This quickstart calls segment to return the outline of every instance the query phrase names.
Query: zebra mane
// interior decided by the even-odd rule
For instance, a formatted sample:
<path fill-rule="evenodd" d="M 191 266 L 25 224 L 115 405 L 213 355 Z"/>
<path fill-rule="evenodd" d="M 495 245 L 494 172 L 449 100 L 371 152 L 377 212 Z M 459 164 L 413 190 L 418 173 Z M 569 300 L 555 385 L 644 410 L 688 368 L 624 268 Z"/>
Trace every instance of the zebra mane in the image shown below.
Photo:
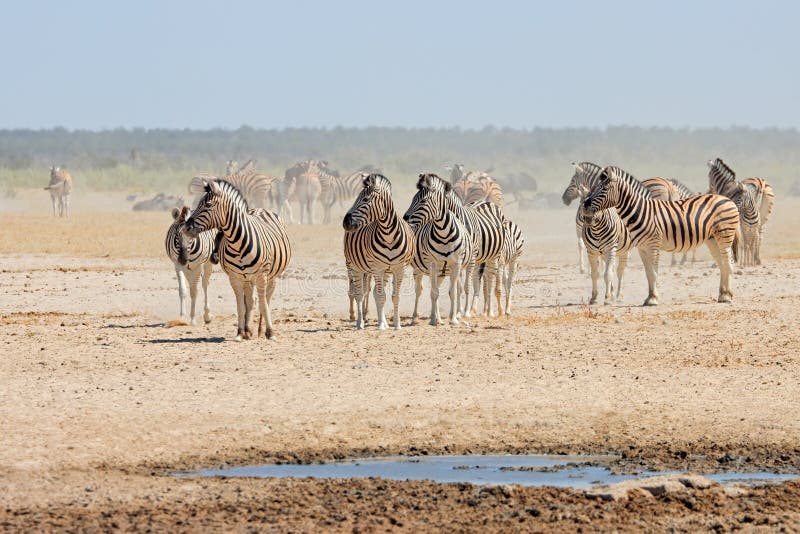
<path fill-rule="evenodd" d="M 391 193 L 392 188 L 391 183 L 387 177 L 379 173 L 371 173 L 364 178 L 364 184 L 366 185 L 367 181 L 373 182 L 376 188 L 376 189 L 380 189 L 385 188 Z"/>
<path fill-rule="evenodd" d="M 244 196 L 241 192 L 235 185 L 223 178 L 218 178 L 213 181 L 220 185 L 224 194 L 232 199 L 236 204 L 241 206 L 246 211 L 250 208 Z M 205 192 L 210 193 L 210 185 L 205 185 Z"/>
<path fill-rule="evenodd" d="M 608 175 L 607 170 L 613 170 L 619 179 L 628 183 L 633 191 L 634 192 L 645 198 L 652 198 L 650 191 L 637 179 L 631 174 L 619 167 L 615 166 L 610 166 L 603 169 L 601 175 Z"/>
<path fill-rule="evenodd" d="M 716 158 L 710 165 L 712 171 L 716 175 L 721 177 L 727 182 L 735 181 L 736 175 L 732 168 L 727 165 L 721 158 Z"/>

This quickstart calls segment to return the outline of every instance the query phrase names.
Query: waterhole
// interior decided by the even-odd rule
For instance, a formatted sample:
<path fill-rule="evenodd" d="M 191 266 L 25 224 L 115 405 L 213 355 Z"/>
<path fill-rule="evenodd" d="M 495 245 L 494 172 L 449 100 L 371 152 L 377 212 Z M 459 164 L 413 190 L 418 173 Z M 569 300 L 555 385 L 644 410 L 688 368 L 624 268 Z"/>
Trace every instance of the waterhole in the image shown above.
<path fill-rule="evenodd" d="M 615 457 L 607 456 L 493 455 L 458 456 L 390 457 L 357 459 L 318 464 L 271 464 L 255 466 L 205 470 L 191 473 L 180 473 L 179 476 L 334 478 L 338 479 L 371 477 L 395 480 L 428 480 L 444 483 L 462 482 L 483 485 L 514 484 L 526 486 L 552 486 L 584 489 L 611 484 L 635 478 L 679 473 L 676 471 L 645 471 L 634 474 L 614 474 L 606 466 Z M 718 483 L 752 484 L 778 482 L 799 477 L 793 474 L 723 472 L 705 475 Z"/>

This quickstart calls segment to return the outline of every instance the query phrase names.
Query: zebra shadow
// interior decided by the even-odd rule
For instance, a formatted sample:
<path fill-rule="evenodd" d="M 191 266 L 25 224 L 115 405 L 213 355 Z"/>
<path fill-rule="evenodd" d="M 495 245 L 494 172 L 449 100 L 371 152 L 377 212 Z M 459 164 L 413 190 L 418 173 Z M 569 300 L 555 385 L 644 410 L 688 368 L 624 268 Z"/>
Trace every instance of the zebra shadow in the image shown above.
<path fill-rule="evenodd" d="M 147 343 L 154 344 L 172 344 L 195 343 L 222 343 L 226 341 L 224 337 L 197 337 L 195 338 L 162 339 L 157 339 L 147 340 Z"/>

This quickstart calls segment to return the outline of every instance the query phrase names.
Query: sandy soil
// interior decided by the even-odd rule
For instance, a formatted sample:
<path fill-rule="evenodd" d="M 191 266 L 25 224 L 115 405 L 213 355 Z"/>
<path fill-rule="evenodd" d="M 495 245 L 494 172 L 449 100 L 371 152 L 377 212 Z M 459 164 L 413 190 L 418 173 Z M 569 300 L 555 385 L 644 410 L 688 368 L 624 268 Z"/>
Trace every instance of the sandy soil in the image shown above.
<path fill-rule="evenodd" d="M 210 292 L 214 321 L 206 326 L 165 328 L 179 311 L 174 269 L 162 250 L 169 214 L 77 210 L 69 222 L 47 218 L 46 203 L 23 192 L 16 202 L 29 203 L 0 217 L 0 522 L 6 529 L 145 529 L 149 523 L 166 530 L 273 528 L 279 530 L 422 528 L 463 529 L 557 528 L 567 526 L 640 528 L 644 524 L 687 529 L 757 523 L 800 528 L 800 487 L 796 484 L 757 489 L 737 498 L 715 491 L 697 492 L 691 505 L 668 498 L 601 504 L 578 491 L 513 488 L 508 495 L 465 485 L 368 481 L 181 480 L 166 475 L 174 470 L 278 460 L 311 461 L 367 454 L 422 454 L 454 452 L 610 452 L 623 456 L 613 469 L 672 468 L 703 472 L 724 469 L 800 472 L 800 351 L 798 201 L 779 201 L 765 245 L 766 266 L 737 272 L 732 306 L 714 303 L 719 274 L 704 250 L 695 265 L 671 268 L 662 259 L 659 308 L 640 308 L 647 287 L 639 259 L 632 257 L 621 305 L 588 307 L 589 279 L 577 271 L 572 209 L 509 214 L 523 226 L 528 242 L 517 281 L 513 318 L 477 318 L 456 327 L 407 326 L 400 331 L 354 331 L 347 315 L 339 226 L 290 227 L 297 254 L 273 302 L 278 339 L 236 343 L 233 295 L 223 273 L 215 271 Z M 400 309 L 406 326 L 414 301 L 409 275 Z M 125 207 L 117 196 L 98 206 Z"/>

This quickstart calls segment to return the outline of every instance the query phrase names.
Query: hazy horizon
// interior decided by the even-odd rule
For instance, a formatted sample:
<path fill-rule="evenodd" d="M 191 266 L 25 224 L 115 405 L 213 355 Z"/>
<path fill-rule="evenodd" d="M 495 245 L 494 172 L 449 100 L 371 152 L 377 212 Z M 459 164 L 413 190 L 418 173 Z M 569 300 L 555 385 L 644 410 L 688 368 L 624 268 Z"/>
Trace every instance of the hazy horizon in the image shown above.
<path fill-rule="evenodd" d="M 518 129 L 628 126 L 702 129 L 734 127 L 800 129 L 800 74 L 796 68 L 795 21 L 800 19 L 800 4 L 785 2 L 678 2 L 657 5 L 629 1 L 544 3 L 409 2 L 394 6 L 364 2 L 316 3 L 149 1 L 131 3 L 35 1 L 5 5 L 6 27 L 0 38 L 8 74 L 0 88 L 0 101 L 5 103 L 0 129 L 106 130 L 115 128 L 234 130 L 244 125 L 257 129 L 398 127 L 479 130 L 487 126 Z"/>

